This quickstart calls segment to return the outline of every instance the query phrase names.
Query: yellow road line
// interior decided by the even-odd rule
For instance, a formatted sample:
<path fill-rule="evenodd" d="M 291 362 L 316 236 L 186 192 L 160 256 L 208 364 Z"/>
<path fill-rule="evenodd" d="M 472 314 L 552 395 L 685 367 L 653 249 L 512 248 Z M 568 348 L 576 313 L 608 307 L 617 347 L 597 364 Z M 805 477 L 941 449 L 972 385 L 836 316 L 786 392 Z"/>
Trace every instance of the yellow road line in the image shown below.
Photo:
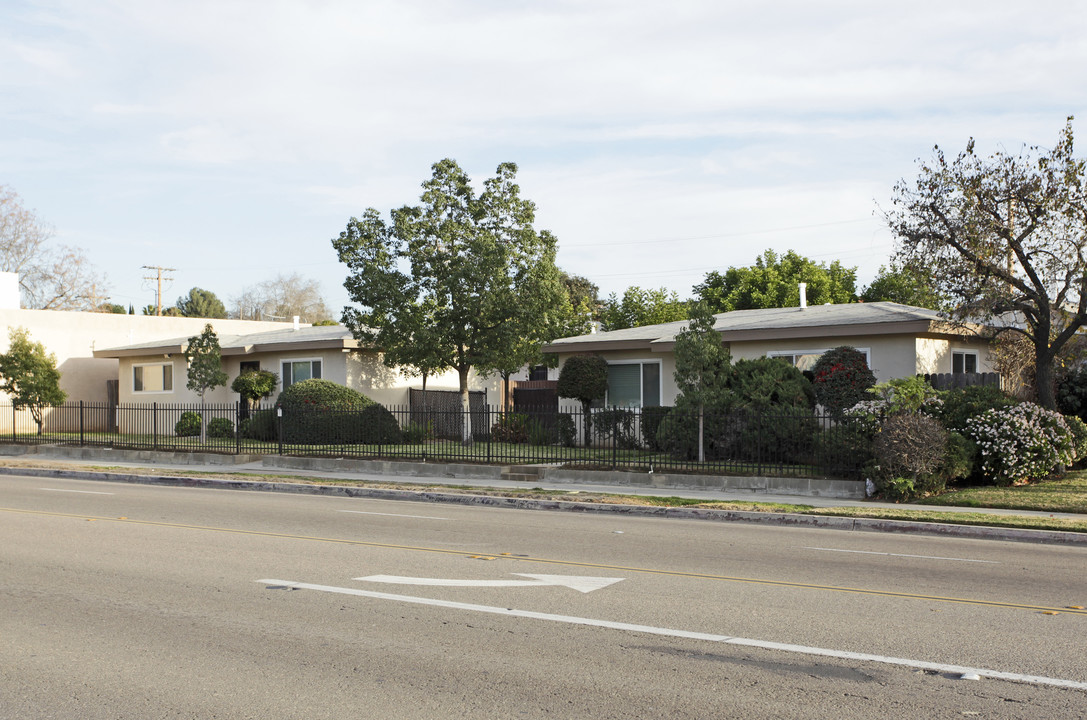
<path fill-rule="evenodd" d="M 278 533 L 272 532 L 134 519 L 122 517 L 106 517 L 10 508 L 0 508 L 2 512 L 170 528 L 194 530 L 232 534 L 339 544 L 453 555 L 471 558 L 502 559 L 520 562 L 540 563 L 592 569 L 721 581 L 789 588 L 815 590 L 959 604 L 963 604 L 1087 616 L 1087 609 L 1070 606 L 1056 607 L 967 598 L 961 598 L 918 594 L 872 589 L 720 575 L 577 561 L 495 553 L 481 553 L 462 550 L 384 543 L 369 541 Z"/>

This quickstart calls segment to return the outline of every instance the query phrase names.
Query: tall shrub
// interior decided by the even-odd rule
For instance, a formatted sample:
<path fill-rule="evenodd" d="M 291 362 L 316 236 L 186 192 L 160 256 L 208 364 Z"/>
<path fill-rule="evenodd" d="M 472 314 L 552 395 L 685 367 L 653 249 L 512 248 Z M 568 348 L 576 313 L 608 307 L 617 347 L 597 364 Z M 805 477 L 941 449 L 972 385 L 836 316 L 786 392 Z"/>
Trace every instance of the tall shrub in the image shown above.
<path fill-rule="evenodd" d="M 289 442 L 305 444 L 345 444 L 352 443 L 385 444 L 401 442 L 401 433 L 396 419 L 387 409 L 354 390 L 323 379 L 309 379 L 291 385 L 279 394 L 275 405 L 283 411 L 282 421 L 284 437 Z"/>
<path fill-rule="evenodd" d="M 584 443 L 587 448 L 591 443 L 591 417 L 590 406 L 594 400 L 603 399 L 606 395 L 608 384 L 608 365 L 603 356 L 596 354 L 578 354 L 567 358 L 560 371 L 557 386 L 557 392 L 560 397 L 575 399 L 582 403 L 584 434 Z"/>
<path fill-rule="evenodd" d="M 831 414 L 840 417 L 846 409 L 867 398 L 867 390 L 875 385 L 875 377 L 868 365 L 864 354 L 849 346 L 840 346 L 824 353 L 816 362 L 813 368 L 813 385 L 817 401 Z"/>

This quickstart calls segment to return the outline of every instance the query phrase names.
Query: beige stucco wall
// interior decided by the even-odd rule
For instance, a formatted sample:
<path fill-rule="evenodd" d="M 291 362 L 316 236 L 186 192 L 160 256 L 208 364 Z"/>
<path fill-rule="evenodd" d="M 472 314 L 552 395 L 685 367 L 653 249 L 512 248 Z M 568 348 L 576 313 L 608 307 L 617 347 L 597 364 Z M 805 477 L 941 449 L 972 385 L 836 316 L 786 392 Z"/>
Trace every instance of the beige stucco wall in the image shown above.
<path fill-rule="evenodd" d="M 882 335 L 878 336 L 848 336 L 832 338 L 791 339 L 751 342 L 732 342 L 729 348 L 734 359 L 754 359 L 772 353 L 804 353 L 819 352 L 844 345 L 867 350 L 869 354 L 870 366 L 878 382 L 884 382 L 893 378 L 908 377 L 916 374 L 916 354 L 915 335 Z"/>
<path fill-rule="evenodd" d="M 0 320 L 6 327 L 0 338 L 0 353 L 8 350 L 8 329 L 24 326 L 29 332 L 32 340 L 43 343 L 47 350 L 56 355 L 58 368 L 61 373 L 61 386 L 72 401 L 106 402 L 106 381 L 118 377 L 118 360 L 92 357 L 93 350 L 198 334 L 209 321 L 220 335 L 262 332 L 284 328 L 285 323 L 232 320 L 125 315 L 98 313 L 16 309 L 0 309 Z"/>
<path fill-rule="evenodd" d="M 421 386 L 421 378 L 408 376 L 382 364 L 379 353 L 368 351 L 321 350 L 315 351 L 300 351 L 224 356 L 223 367 L 229 378 L 227 386 L 217 388 L 205 394 L 206 403 L 236 403 L 240 397 L 230 389 L 229 385 L 240 373 L 241 362 L 259 362 L 261 369 L 282 375 L 282 362 L 290 360 L 321 360 L 323 379 L 350 387 L 385 406 L 408 406 L 408 388 Z M 186 388 L 187 364 L 183 356 L 177 355 L 168 358 L 158 355 L 124 358 L 120 362 L 119 398 L 121 403 L 199 403 L 199 396 Z M 173 390 L 169 392 L 134 392 L 133 366 L 158 363 L 173 363 Z M 497 402 L 497 381 L 493 378 L 482 378 L 473 372 L 468 379 L 471 390 L 487 390 L 488 402 Z M 428 390 L 457 390 L 460 385 L 455 371 L 428 378 Z M 282 381 L 276 392 L 282 389 Z"/>
<path fill-rule="evenodd" d="M 977 351 L 979 372 L 995 372 L 987 344 L 980 340 L 917 337 L 912 334 L 894 335 L 848 336 L 831 338 L 766 340 L 746 342 L 731 342 L 729 348 L 733 359 L 755 359 L 771 353 L 786 353 L 805 354 L 821 352 L 844 344 L 868 351 L 872 369 L 878 382 L 912 376 L 919 373 L 950 373 L 952 369 L 952 352 L 956 350 Z M 678 394 L 674 378 L 675 364 L 673 352 L 628 351 L 600 352 L 610 362 L 627 360 L 660 361 L 662 365 L 662 393 L 664 405 L 673 405 Z M 560 367 L 574 353 L 564 353 L 559 356 Z M 564 408 L 577 404 L 562 398 L 560 402 Z"/>
<path fill-rule="evenodd" d="M 957 351 L 974 352 L 978 357 L 978 373 L 997 372 L 988 344 L 981 340 L 934 338 L 919 337 L 916 341 L 916 374 L 952 373 L 952 354 Z"/>

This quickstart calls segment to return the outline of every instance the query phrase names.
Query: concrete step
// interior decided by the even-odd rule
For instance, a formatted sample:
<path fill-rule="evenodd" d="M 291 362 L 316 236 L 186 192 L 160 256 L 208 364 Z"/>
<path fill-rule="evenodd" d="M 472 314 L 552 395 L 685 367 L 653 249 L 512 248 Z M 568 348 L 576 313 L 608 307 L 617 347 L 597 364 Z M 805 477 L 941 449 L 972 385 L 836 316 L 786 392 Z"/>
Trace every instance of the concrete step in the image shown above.
<path fill-rule="evenodd" d="M 510 481 L 525 482 L 538 482 L 540 478 L 539 468 L 531 466 L 506 466 L 502 468 L 501 479 Z"/>

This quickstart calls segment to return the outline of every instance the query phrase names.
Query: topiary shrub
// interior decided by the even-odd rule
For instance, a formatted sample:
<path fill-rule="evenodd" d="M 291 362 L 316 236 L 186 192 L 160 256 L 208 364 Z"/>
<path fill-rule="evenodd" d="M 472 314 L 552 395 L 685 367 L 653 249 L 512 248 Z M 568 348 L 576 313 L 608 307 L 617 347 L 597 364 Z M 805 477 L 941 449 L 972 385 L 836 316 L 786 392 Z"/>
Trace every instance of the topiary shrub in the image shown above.
<path fill-rule="evenodd" d="M 867 399 L 867 390 L 875 385 L 875 377 L 868 365 L 864 354 L 849 346 L 841 346 L 823 353 L 812 368 L 814 375 L 813 386 L 818 403 L 835 417 L 841 417 L 844 411 L 861 401 Z"/>
<path fill-rule="evenodd" d="M 254 407 L 262 398 L 269 397 L 275 390 L 280 380 L 276 373 L 264 370 L 250 370 L 240 374 L 231 384 L 231 390 L 239 395 L 248 403 L 249 407 Z"/>
<path fill-rule="evenodd" d="M 1059 467 L 1071 465 L 1075 458 L 1075 436 L 1059 413 L 1048 411 L 1032 403 L 1027 402 L 1014 406 L 987 410 L 967 421 L 967 434 L 976 442 L 980 456 L 980 470 L 987 479 L 998 485 L 1007 485 L 1046 477 Z"/>
<path fill-rule="evenodd" d="M 234 438 L 234 428 L 233 424 L 229 419 L 220 417 L 210 419 L 207 429 L 207 436 L 211 438 Z"/>
<path fill-rule="evenodd" d="M 557 384 L 557 392 L 560 397 L 575 399 L 581 402 L 584 427 L 584 442 L 586 446 L 590 445 L 592 417 L 590 410 L 591 403 L 595 400 L 603 399 L 606 395 L 608 383 L 608 365 L 603 356 L 596 354 L 580 354 L 568 357 L 561 368 Z"/>
<path fill-rule="evenodd" d="M 282 410 L 282 424 L 284 441 L 289 443 L 308 444 L 382 444 L 400 443 L 402 437 L 397 420 L 387 409 L 354 390 L 323 379 L 309 379 L 291 385 L 280 393 L 275 405 Z"/>
<path fill-rule="evenodd" d="M 179 437 L 185 437 L 200 436 L 201 432 L 202 416 L 195 412 L 187 411 L 182 413 L 179 419 L 175 425 L 175 435 Z"/>

